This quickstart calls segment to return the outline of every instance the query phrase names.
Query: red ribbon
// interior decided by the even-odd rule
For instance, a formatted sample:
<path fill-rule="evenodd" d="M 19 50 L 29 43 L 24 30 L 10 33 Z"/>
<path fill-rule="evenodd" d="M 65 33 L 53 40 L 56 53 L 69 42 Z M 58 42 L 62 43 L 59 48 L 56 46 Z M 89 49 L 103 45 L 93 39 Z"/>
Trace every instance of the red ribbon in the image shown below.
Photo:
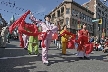
<path fill-rule="evenodd" d="M 39 34 L 43 34 L 43 39 L 42 39 L 42 47 L 44 48 L 44 47 L 47 47 L 45 46 L 44 41 L 47 35 L 47 33 L 45 32 L 46 33 L 38 32 L 38 29 L 37 26 L 33 24 L 29 24 L 25 22 L 25 19 L 29 13 L 30 14 L 30 10 L 27 11 L 24 15 L 22 15 L 19 19 L 15 21 L 9 28 L 10 33 L 12 33 L 13 30 L 18 26 L 18 32 L 19 32 L 19 40 L 20 40 L 20 45 L 21 47 L 24 47 L 24 42 L 22 36 L 23 34 L 26 34 L 27 36 L 38 36 Z M 27 30 L 25 30 L 24 28 L 27 28 Z M 27 31 L 27 30 L 29 30 Z"/>
<path fill-rule="evenodd" d="M 60 35 L 60 36 L 64 36 L 65 34 L 73 36 L 71 38 L 73 41 L 76 37 L 76 35 L 66 30 L 61 34 Z"/>
<path fill-rule="evenodd" d="M 10 33 L 12 34 L 12 32 L 16 27 L 17 25 L 18 27 L 18 23 L 19 25 L 23 18 L 25 18 L 26 18 L 29 13 L 30 15 L 30 10 L 27 11 L 27 12 L 23 14 L 20 18 L 15 21 L 9 28 Z M 25 16 L 26 16 L 26 17 L 25 17 Z"/>
<path fill-rule="evenodd" d="M 41 43 L 42 48 L 45 48 L 46 47 L 44 41 L 45 40 L 47 36 L 47 32 L 45 32 L 41 33 L 43 34 L 42 39 L 42 45 Z"/>

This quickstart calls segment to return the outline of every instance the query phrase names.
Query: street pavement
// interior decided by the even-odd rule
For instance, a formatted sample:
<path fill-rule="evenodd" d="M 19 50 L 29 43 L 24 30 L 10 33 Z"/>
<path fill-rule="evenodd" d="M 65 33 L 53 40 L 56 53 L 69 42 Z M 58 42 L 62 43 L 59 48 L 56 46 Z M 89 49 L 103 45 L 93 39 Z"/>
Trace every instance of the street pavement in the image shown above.
<path fill-rule="evenodd" d="M 108 72 L 108 55 L 107 55 L 108 53 L 102 53 L 101 51 L 97 52 L 95 51 L 91 53 L 93 54 L 90 54 L 90 60 L 79 60 L 76 55 L 76 50 L 68 49 L 67 50 L 67 55 L 63 55 L 61 54 L 61 50 L 57 50 L 54 44 L 52 43 L 50 48 L 49 49 L 49 56 L 48 54 L 50 64 L 49 66 L 45 66 L 42 62 L 41 59 L 41 55 L 39 56 L 32 55 L 28 55 L 27 51 L 22 48 L 19 47 L 19 41 L 11 41 L 11 43 L 7 44 L 7 48 L 3 49 L 4 48 L 0 48 L 0 72 Z M 41 48 L 39 48 L 39 52 L 41 53 Z"/>

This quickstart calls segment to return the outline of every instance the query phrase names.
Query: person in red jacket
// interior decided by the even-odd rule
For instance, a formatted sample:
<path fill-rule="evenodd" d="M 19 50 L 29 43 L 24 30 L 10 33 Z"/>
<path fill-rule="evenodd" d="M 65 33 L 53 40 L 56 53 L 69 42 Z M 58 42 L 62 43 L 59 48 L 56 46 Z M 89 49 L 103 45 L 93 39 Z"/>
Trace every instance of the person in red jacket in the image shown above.
<path fill-rule="evenodd" d="M 79 52 L 77 54 L 78 58 L 83 59 L 83 58 L 88 59 L 90 59 L 88 57 L 90 56 L 85 53 L 86 48 L 85 50 L 85 45 L 88 41 L 89 43 L 89 33 L 87 29 L 86 28 L 86 24 L 84 24 L 83 27 L 84 28 L 79 31 L 78 39 L 82 37 L 82 36 L 85 37 L 85 38 L 86 39 L 84 43 L 84 39 L 80 41 L 79 40 L 79 45 L 77 51 Z"/>

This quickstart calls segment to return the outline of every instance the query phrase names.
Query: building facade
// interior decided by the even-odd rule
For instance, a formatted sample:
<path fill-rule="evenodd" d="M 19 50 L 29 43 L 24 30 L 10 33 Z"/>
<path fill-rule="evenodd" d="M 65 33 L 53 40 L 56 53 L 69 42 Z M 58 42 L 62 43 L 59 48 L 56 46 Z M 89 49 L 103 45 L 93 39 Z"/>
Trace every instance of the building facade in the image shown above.
<path fill-rule="evenodd" d="M 72 0 L 64 0 L 62 3 L 49 13 L 50 16 L 51 14 L 51 20 L 53 23 L 60 24 L 60 28 L 61 27 L 66 24 L 70 32 L 71 30 L 72 33 L 76 33 L 77 31 L 77 30 L 81 29 L 82 24 L 87 24 L 87 28 L 92 36 L 93 34 L 93 28 L 92 19 L 94 15 L 94 13 L 84 7 Z"/>
<path fill-rule="evenodd" d="M 2 16 L 0 12 L 0 32 L 1 34 L 2 27 L 6 26 L 8 24 Z"/>
<path fill-rule="evenodd" d="M 104 3 L 99 0 L 91 0 L 88 2 L 83 4 L 82 6 L 83 6 L 93 12 L 94 12 L 94 17 L 93 15 L 94 19 L 102 19 L 102 24 L 101 25 L 97 22 L 92 23 L 94 24 L 94 35 L 96 36 L 100 35 L 101 36 L 104 32 L 106 37 L 107 35 L 108 37 L 108 8 Z"/>

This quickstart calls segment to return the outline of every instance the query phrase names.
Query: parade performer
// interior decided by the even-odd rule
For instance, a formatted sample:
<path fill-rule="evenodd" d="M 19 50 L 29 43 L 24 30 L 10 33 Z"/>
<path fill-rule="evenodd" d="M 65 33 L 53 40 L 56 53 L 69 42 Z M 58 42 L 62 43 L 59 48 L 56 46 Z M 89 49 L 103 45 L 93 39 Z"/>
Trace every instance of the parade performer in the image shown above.
<path fill-rule="evenodd" d="M 37 26 L 33 24 L 30 24 L 25 22 L 25 18 L 26 18 L 29 13 L 30 15 L 30 10 L 27 11 L 27 12 L 23 14 L 20 18 L 13 23 L 9 28 L 10 33 L 12 34 L 12 32 L 17 26 L 18 28 L 19 35 L 20 45 L 23 49 L 24 47 L 24 42 L 22 36 L 24 34 L 28 36 L 39 36 L 37 35 L 41 33 L 38 32 Z"/>
<path fill-rule="evenodd" d="M 29 36 L 29 40 L 28 51 L 30 55 L 32 54 L 39 55 L 38 46 L 38 36 Z M 39 24 L 33 23 L 37 25 L 38 28 L 38 25 Z"/>
<path fill-rule="evenodd" d="M 77 51 L 79 52 L 77 53 L 78 58 L 83 59 L 84 57 L 85 59 L 89 59 L 89 54 L 88 53 L 86 53 L 86 49 L 89 49 L 89 47 L 88 46 L 90 45 L 92 49 L 92 46 L 90 44 L 88 44 L 88 46 L 86 46 L 87 43 L 89 43 L 89 33 L 88 30 L 86 29 L 86 24 L 83 25 L 83 29 L 82 29 L 79 32 L 78 40 L 79 41 L 78 44 L 79 45 Z M 88 48 L 87 48 L 88 47 Z"/>
<path fill-rule="evenodd" d="M 62 54 L 64 54 L 65 56 L 66 52 L 67 45 L 69 38 L 71 36 L 66 34 L 61 37 L 62 50 Z M 67 28 L 67 27 L 68 26 L 64 25 L 61 32 L 60 33 L 61 35 L 64 31 L 68 31 Z"/>
<path fill-rule="evenodd" d="M 45 32 L 38 32 L 38 27 L 34 24 L 27 23 L 25 22 L 25 18 L 28 17 L 26 16 L 32 12 L 29 10 L 25 13 L 17 20 L 9 27 L 10 34 L 12 34 L 12 32 L 17 26 L 18 28 L 19 37 L 20 43 L 20 45 L 23 49 L 24 47 L 24 42 L 22 36 L 24 34 L 28 36 L 39 36 L 37 35 L 42 34 L 42 44 L 41 45 L 43 48 L 47 46 L 44 44 L 45 37 L 46 39 L 47 33 Z M 42 22 L 38 20 L 36 20 L 36 24 L 37 23 L 41 22 L 39 23 L 42 24 Z M 44 24 L 43 22 L 43 24 L 42 27 Z M 34 19 L 35 19 L 35 18 L 34 17 Z M 51 25 L 51 27 L 52 27 L 52 26 Z"/>
<path fill-rule="evenodd" d="M 48 56 L 48 49 L 50 45 L 52 38 L 52 34 L 58 31 L 56 30 L 58 29 L 56 25 L 55 27 L 55 25 L 50 23 L 50 20 L 51 16 L 49 15 L 45 15 L 45 23 L 43 23 L 41 24 L 42 30 L 42 32 L 46 32 L 47 34 L 46 39 L 45 37 L 44 43 L 46 47 L 42 47 L 42 60 L 45 65 L 48 65 L 49 64 L 47 54 Z"/>
<path fill-rule="evenodd" d="M 7 38 L 8 30 L 8 26 L 4 27 L 3 26 L 1 33 L 1 47 L 5 48 L 6 46 Z"/>
<path fill-rule="evenodd" d="M 39 51 L 38 53 L 38 37 L 36 36 L 29 36 L 29 40 L 28 51 L 30 55 L 33 54 L 34 54 L 38 55 Z M 33 51 L 34 49 L 34 53 Z"/>

